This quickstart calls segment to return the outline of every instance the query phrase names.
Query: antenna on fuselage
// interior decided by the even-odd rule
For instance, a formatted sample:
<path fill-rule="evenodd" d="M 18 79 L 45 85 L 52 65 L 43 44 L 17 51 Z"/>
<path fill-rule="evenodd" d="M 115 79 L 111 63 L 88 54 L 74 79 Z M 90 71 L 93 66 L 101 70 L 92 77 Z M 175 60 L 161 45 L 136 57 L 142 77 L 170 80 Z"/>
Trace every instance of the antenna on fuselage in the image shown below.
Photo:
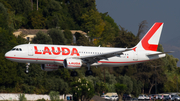
<path fill-rule="evenodd" d="M 102 45 L 97 46 L 100 47 Z"/>
<path fill-rule="evenodd" d="M 27 43 L 30 44 L 30 43 L 31 42 Z"/>

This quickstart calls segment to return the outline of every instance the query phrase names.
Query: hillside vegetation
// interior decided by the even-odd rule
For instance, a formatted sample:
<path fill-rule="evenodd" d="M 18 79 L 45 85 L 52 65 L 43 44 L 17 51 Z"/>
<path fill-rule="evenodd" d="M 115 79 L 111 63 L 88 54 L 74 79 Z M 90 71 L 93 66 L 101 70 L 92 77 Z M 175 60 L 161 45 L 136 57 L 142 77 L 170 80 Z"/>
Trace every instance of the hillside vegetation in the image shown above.
<path fill-rule="evenodd" d="M 38 34 L 32 41 L 34 43 L 57 44 L 66 44 L 71 45 L 72 43 L 72 36 L 70 30 L 81 30 L 88 33 L 89 38 L 93 41 L 89 42 L 86 37 L 76 32 L 76 44 L 73 45 L 96 46 L 100 45 L 106 47 L 108 44 L 112 47 L 132 47 L 138 43 L 139 38 L 121 26 L 119 27 L 107 13 L 101 13 L 97 11 L 95 0 L 38 0 L 38 6 L 37 4 L 37 0 L 0 0 L 0 63 L 0 93 L 24 93 L 49 94 L 50 91 L 57 91 L 61 94 L 73 93 L 76 98 L 87 99 L 91 98 L 94 94 L 99 95 L 108 92 L 115 92 L 115 84 L 119 83 L 127 86 L 125 93 L 137 96 L 141 93 L 155 93 L 155 78 L 157 83 L 157 93 L 168 92 L 177 92 L 177 83 L 180 83 L 179 76 L 180 78 L 180 69 L 176 65 L 178 60 L 169 54 L 164 58 L 140 64 L 120 67 L 91 67 L 91 68 L 95 75 L 86 77 L 84 72 L 88 69 L 85 67 L 76 70 L 80 74 L 76 77 L 70 77 L 70 70 L 62 68 L 56 71 L 50 72 L 41 70 L 40 64 L 31 64 L 29 70 L 29 74 L 25 74 L 25 64 L 12 62 L 4 58 L 4 54 L 18 44 L 29 43 L 20 36 L 16 38 L 12 33 L 18 29 L 22 28 L 31 29 L 47 29 L 49 30 L 47 34 L 40 32 Z M 162 45 L 159 45 L 158 50 L 163 51 Z M 178 88 L 180 88 L 180 84 L 178 84 Z M 60 30 L 66 30 L 63 32 Z M 155 70 L 155 66 L 157 66 Z"/>

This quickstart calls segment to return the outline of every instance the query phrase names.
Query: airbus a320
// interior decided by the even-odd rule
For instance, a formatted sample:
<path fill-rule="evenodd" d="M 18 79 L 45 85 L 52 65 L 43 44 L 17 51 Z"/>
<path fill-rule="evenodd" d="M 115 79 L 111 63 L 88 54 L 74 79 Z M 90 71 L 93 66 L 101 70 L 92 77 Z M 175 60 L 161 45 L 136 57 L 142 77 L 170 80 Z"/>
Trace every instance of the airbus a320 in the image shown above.
<path fill-rule="evenodd" d="M 150 29 L 137 45 L 131 48 L 117 48 L 99 47 L 81 46 L 59 45 L 37 44 L 24 44 L 16 46 L 5 54 L 5 58 L 9 60 L 21 63 L 26 63 L 26 72 L 28 72 L 28 68 L 30 64 L 30 63 L 34 63 L 41 64 L 41 66 L 42 70 L 49 71 L 57 70 L 58 69 L 60 65 L 63 66 L 68 69 L 75 69 L 80 68 L 83 66 L 87 66 L 88 70 L 86 72 L 87 75 L 92 75 L 93 73 L 90 69 L 91 66 L 107 66 L 109 67 L 122 66 L 140 63 L 156 59 L 161 58 L 166 56 L 166 53 L 160 52 L 157 51 L 158 45 L 160 39 L 161 33 L 163 27 L 163 23 L 159 22 L 156 22 Z M 77 72 L 72 70 L 71 75 L 76 77 L 77 73 Z"/>

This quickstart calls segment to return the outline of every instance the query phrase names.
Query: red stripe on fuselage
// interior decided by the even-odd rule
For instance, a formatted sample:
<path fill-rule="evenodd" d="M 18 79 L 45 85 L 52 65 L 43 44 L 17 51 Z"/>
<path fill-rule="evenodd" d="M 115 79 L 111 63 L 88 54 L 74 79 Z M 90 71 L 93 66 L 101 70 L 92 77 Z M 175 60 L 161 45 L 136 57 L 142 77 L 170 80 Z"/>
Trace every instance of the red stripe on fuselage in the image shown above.
<path fill-rule="evenodd" d="M 57 59 L 50 59 L 36 58 L 29 58 L 15 57 L 7 57 L 5 58 L 14 59 L 20 59 L 24 60 L 22 59 L 29 60 L 39 60 L 52 61 L 63 61 L 65 60 Z M 108 64 L 113 63 L 111 64 L 115 63 L 113 64 L 124 63 L 136 63 L 148 61 L 150 60 L 144 60 L 142 61 L 134 61 L 124 62 L 120 62 L 106 61 L 98 61 L 98 63 L 110 63 Z"/>
<path fill-rule="evenodd" d="M 57 59 L 49 59 L 37 58 L 28 58 L 16 57 L 5 57 L 11 59 L 16 59 L 29 60 L 41 60 L 54 61 L 63 61 L 65 60 Z"/>

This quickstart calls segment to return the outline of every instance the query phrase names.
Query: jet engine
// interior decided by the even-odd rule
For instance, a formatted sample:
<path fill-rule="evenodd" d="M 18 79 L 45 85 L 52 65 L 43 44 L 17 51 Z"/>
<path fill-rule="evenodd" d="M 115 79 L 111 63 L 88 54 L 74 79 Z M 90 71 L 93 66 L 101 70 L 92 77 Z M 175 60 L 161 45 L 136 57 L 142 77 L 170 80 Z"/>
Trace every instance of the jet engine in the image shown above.
<path fill-rule="evenodd" d="M 82 62 L 81 59 L 64 59 L 63 64 L 64 68 L 71 69 L 76 69 L 81 67 L 82 66 Z"/>
<path fill-rule="evenodd" d="M 45 71 L 54 71 L 59 69 L 59 66 L 55 64 L 41 64 L 41 69 Z"/>

